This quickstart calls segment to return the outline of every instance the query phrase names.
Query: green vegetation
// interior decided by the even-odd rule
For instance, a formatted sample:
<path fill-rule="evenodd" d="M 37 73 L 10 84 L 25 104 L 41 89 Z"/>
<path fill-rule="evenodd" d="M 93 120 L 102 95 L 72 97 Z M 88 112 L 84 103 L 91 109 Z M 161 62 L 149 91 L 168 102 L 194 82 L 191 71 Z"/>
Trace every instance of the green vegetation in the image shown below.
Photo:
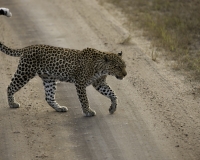
<path fill-rule="evenodd" d="M 200 71 L 200 0 L 122 0 L 101 0 L 101 2 L 105 1 L 113 4 L 120 8 L 123 13 L 126 14 L 132 24 L 132 26 L 136 26 L 144 29 L 149 37 L 151 37 L 154 46 L 164 48 L 167 52 L 170 58 L 177 61 L 178 67 L 180 69 L 184 68 L 184 69 L 192 71 L 195 75 L 199 75 Z"/>

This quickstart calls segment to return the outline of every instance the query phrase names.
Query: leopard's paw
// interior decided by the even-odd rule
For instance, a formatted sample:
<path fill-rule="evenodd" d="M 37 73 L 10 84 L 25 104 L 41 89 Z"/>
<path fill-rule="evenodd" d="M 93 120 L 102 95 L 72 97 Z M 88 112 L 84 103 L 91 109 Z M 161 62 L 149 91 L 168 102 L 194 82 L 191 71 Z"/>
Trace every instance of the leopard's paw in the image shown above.
<path fill-rule="evenodd" d="M 91 117 L 96 115 L 96 112 L 94 110 L 90 109 L 87 110 L 82 112 L 84 113 L 86 117 Z"/>
<path fill-rule="evenodd" d="M 20 106 L 20 104 L 15 102 L 16 103 L 9 104 L 10 108 L 19 108 Z"/>
<path fill-rule="evenodd" d="M 116 106 L 111 105 L 109 109 L 109 113 L 112 114 L 116 111 Z"/>
<path fill-rule="evenodd" d="M 68 110 L 68 108 L 64 106 L 60 106 L 60 107 L 54 109 L 58 112 L 67 112 Z"/>

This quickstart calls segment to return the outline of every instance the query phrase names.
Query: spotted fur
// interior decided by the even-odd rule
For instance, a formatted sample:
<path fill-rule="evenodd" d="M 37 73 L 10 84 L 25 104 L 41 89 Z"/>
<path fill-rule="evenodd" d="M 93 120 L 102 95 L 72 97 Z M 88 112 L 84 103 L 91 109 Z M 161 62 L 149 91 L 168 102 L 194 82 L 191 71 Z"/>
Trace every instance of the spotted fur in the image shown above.
<path fill-rule="evenodd" d="M 123 79 L 127 73 L 125 69 L 126 67 L 125 62 L 121 59 L 122 53 L 117 54 L 111 53 L 102 52 L 92 48 L 88 48 L 81 50 L 77 50 L 58 47 L 51 46 L 47 45 L 34 45 L 30 46 L 20 49 L 11 49 L 0 42 L 0 50 L 8 55 L 16 57 L 20 57 L 20 59 L 17 70 L 12 79 L 10 84 L 7 89 L 9 107 L 13 108 L 17 108 L 21 105 L 14 100 L 14 94 L 19 90 L 31 79 L 37 75 L 43 80 L 46 98 L 47 103 L 54 109 L 59 112 L 64 112 L 68 110 L 66 106 L 61 106 L 55 101 L 56 80 L 68 82 L 75 84 L 78 96 L 82 107 L 83 113 L 87 116 L 94 116 L 96 113 L 89 106 L 89 105 L 86 93 L 86 87 L 92 84 L 94 88 L 103 95 L 108 97 L 111 101 L 111 106 L 109 110 L 111 114 L 115 112 L 117 104 L 117 98 L 115 94 L 106 82 L 107 75 L 111 75 L 116 77 L 118 79 Z"/>

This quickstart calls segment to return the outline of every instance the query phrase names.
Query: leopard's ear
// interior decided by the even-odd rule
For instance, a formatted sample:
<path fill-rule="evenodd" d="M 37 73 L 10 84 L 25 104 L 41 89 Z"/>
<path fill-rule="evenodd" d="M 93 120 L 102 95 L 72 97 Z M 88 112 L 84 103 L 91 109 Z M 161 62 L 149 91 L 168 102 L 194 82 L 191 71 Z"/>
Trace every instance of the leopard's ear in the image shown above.
<path fill-rule="evenodd" d="M 122 51 L 118 53 L 118 56 L 122 56 Z"/>

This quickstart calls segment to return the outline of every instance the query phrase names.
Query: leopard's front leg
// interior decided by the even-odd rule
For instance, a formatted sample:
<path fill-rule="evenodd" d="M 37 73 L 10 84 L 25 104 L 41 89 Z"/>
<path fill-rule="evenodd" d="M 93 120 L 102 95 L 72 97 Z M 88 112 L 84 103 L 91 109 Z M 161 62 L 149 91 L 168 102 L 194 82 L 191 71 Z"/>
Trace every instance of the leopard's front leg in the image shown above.
<path fill-rule="evenodd" d="M 89 107 L 89 104 L 86 92 L 86 87 L 83 86 L 85 85 L 76 84 L 77 95 L 78 95 L 81 105 L 83 112 L 87 118 L 88 117 L 95 116 L 96 114 L 96 112 Z"/>
<path fill-rule="evenodd" d="M 116 111 L 117 105 L 117 97 L 114 92 L 106 82 L 106 80 L 105 82 L 106 77 L 103 77 L 97 80 L 97 81 L 93 83 L 93 86 L 98 92 L 107 97 L 111 100 L 111 105 L 109 109 L 110 114 L 112 114 Z"/>
<path fill-rule="evenodd" d="M 46 99 L 47 103 L 54 109 L 58 112 L 64 112 L 68 111 L 68 108 L 65 106 L 61 106 L 56 102 L 55 97 L 56 84 L 55 80 L 51 79 L 44 79 L 43 77 L 43 83 L 45 91 Z"/>

